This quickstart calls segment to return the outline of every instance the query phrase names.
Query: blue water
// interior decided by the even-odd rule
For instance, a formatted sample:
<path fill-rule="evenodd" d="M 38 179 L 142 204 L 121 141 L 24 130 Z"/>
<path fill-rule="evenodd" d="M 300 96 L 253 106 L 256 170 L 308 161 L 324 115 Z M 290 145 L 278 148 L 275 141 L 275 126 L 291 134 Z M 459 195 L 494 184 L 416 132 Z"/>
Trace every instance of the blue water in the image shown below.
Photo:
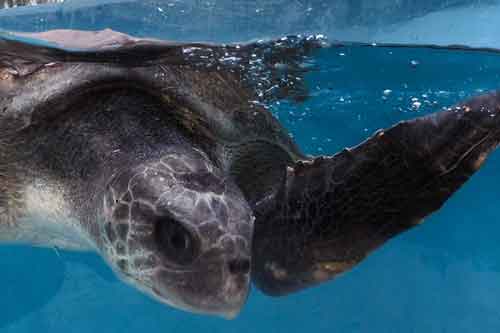
<path fill-rule="evenodd" d="M 248 302 L 240 316 L 232 321 L 188 314 L 157 303 L 117 279 L 97 255 L 18 246 L 0 246 L 0 284 L 4 285 L 0 300 L 0 331 L 9 332 L 288 332 L 499 332 L 500 325 L 500 153 L 496 152 L 474 177 L 435 214 L 422 225 L 392 240 L 352 271 L 324 285 L 283 298 L 266 297 L 254 289 Z M 346 146 L 355 145 L 379 128 L 387 127 L 398 121 L 436 111 L 471 96 L 500 87 L 500 54 L 475 51 L 443 50 L 424 48 L 397 48 L 353 45 L 333 46 L 319 50 L 305 64 L 312 70 L 306 76 L 311 98 L 299 104 L 287 100 L 274 103 L 269 107 L 290 131 L 301 147 L 309 154 L 332 154 Z"/>

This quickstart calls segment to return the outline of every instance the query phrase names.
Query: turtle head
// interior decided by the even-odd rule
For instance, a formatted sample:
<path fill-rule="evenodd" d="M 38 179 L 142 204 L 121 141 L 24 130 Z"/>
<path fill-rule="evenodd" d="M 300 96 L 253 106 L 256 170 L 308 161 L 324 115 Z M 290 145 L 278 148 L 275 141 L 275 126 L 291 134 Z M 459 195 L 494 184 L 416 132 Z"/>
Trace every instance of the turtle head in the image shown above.
<path fill-rule="evenodd" d="M 241 192 L 214 167 L 203 153 L 195 150 L 195 154 L 172 153 L 158 160 L 142 164 L 122 171 L 113 177 L 107 186 L 104 201 L 101 245 L 105 257 L 124 279 L 156 298 L 175 307 L 193 312 L 220 315 L 231 318 L 237 314 L 246 300 L 250 282 L 250 254 L 253 225 L 253 215 Z"/>

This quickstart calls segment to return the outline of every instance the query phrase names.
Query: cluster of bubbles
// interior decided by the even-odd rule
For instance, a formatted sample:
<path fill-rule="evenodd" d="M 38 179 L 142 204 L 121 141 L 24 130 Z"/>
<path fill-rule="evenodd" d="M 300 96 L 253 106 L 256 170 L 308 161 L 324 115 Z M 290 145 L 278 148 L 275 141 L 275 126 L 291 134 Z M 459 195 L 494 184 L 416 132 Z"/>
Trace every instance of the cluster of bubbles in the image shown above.
<path fill-rule="evenodd" d="M 183 54 L 192 63 L 211 68 L 228 70 L 240 74 L 243 83 L 255 90 L 255 98 L 252 102 L 268 106 L 267 102 L 289 97 L 298 100 L 305 98 L 307 93 L 304 80 L 304 74 L 312 69 L 309 61 L 312 50 L 329 45 L 323 35 L 316 35 L 306 36 L 298 35 L 296 36 L 286 36 L 276 40 L 259 40 L 251 43 L 222 45 L 221 47 L 203 47 L 199 45 L 188 45 L 183 50 Z"/>

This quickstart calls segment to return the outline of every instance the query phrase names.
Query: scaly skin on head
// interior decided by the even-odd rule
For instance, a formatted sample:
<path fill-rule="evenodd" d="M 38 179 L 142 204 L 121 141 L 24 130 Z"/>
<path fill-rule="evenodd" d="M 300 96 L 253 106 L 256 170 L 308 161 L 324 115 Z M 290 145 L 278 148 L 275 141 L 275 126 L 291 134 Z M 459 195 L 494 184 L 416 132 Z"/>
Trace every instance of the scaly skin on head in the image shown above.
<path fill-rule="evenodd" d="M 107 187 L 104 203 L 101 246 L 108 259 L 129 280 L 138 285 L 146 286 L 147 292 L 167 303 L 195 312 L 203 308 L 205 312 L 224 313 L 230 317 L 235 315 L 246 298 L 250 260 L 251 236 L 253 219 L 246 203 L 237 189 L 223 178 L 201 151 L 195 150 L 191 152 L 173 152 L 163 156 L 160 160 L 145 164 L 133 169 L 129 169 L 113 178 Z"/>

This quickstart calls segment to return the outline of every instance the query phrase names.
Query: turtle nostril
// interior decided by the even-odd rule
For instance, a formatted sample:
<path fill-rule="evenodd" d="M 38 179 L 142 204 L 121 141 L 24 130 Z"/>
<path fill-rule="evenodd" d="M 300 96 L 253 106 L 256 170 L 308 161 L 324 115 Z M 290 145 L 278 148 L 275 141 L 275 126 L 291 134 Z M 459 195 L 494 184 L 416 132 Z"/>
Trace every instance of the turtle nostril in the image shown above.
<path fill-rule="evenodd" d="M 245 274 L 249 272 L 250 270 L 250 260 L 248 259 L 234 259 L 229 261 L 228 265 L 229 271 L 232 274 Z"/>

